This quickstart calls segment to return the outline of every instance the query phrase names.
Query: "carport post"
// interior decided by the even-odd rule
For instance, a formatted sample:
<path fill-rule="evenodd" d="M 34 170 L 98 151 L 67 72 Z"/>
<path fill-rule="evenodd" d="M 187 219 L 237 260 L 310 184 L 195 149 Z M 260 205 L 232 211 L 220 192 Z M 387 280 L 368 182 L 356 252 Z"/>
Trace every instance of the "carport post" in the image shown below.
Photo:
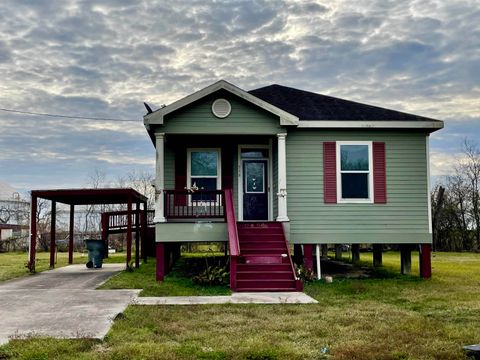
<path fill-rule="evenodd" d="M 55 257 L 56 237 L 56 233 L 55 235 L 56 229 L 56 201 L 51 200 L 51 222 L 50 243 L 50 268 L 54 268 L 55 264 Z"/>
<path fill-rule="evenodd" d="M 105 213 L 102 213 L 101 218 L 102 238 L 103 243 L 104 241 L 104 246 L 105 250 L 104 253 L 104 258 L 108 258 L 108 239 L 109 215 Z"/>
<path fill-rule="evenodd" d="M 140 219 L 139 215 L 140 207 L 140 203 L 136 201 L 135 212 L 135 262 L 135 268 L 139 268 L 140 251 L 139 246 L 140 248 Z"/>
<path fill-rule="evenodd" d="M 146 250 L 147 243 L 146 239 L 147 229 L 148 224 L 147 221 L 147 203 L 143 203 L 143 210 L 141 216 L 141 245 L 141 255 L 145 264 L 147 261 L 147 248 Z"/>
<path fill-rule="evenodd" d="M 37 232 L 36 228 L 37 204 L 37 196 L 32 194 L 31 201 L 31 206 L 30 229 L 30 236 L 29 259 L 29 268 L 31 272 L 35 272 L 36 249 L 36 236 Z"/>
<path fill-rule="evenodd" d="M 126 262 L 126 266 L 128 267 L 131 260 L 132 234 L 132 199 L 130 195 L 128 196 L 127 213 L 127 249 Z"/>
<path fill-rule="evenodd" d="M 73 263 L 73 256 L 74 236 L 74 203 L 70 205 L 69 233 L 68 254 L 68 263 L 71 264 Z"/>

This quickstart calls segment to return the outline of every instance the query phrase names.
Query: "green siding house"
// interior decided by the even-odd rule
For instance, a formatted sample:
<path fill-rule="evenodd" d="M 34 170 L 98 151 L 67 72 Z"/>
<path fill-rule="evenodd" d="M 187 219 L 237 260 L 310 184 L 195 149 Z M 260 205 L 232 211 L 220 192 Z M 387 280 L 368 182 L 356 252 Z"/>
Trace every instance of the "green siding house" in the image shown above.
<path fill-rule="evenodd" d="M 313 248 L 317 249 L 317 265 L 320 245 L 351 244 L 354 255 L 358 252 L 359 244 L 373 244 L 375 262 L 381 262 L 381 249 L 383 244 L 399 244 L 402 250 L 402 267 L 405 273 L 409 270 L 410 252 L 415 247 L 420 249 L 421 276 L 430 277 L 430 246 L 432 242 L 429 193 L 429 134 L 444 127 L 441 121 L 277 85 L 246 91 L 222 80 L 144 116 L 144 122 L 156 150 L 156 205 L 155 209 L 157 264 L 157 279 L 162 280 L 181 243 L 209 241 L 227 242 L 229 248 L 232 289 L 239 291 L 266 290 L 293 290 L 301 288 L 293 270 L 289 244 L 293 244 L 295 258 L 303 259 L 305 266 L 313 268 Z"/>

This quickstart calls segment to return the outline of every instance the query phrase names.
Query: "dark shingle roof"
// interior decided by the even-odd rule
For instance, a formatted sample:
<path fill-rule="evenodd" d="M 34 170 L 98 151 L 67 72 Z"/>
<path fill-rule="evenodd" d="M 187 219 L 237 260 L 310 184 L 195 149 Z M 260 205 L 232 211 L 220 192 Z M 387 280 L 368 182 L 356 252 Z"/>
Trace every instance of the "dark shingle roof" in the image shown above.
<path fill-rule="evenodd" d="M 249 93 L 291 114 L 296 116 L 301 120 L 342 120 L 375 121 L 438 121 L 438 120 L 378 107 L 333 97 L 310 92 L 275 84 L 249 91 Z"/>

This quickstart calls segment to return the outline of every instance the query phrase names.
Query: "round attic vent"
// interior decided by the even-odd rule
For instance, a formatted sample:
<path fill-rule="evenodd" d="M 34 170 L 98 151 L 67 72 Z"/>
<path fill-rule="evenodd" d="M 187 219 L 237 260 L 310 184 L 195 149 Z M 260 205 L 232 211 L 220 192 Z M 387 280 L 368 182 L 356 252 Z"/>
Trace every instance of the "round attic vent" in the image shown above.
<path fill-rule="evenodd" d="M 212 107 L 212 111 L 215 116 L 219 118 L 224 118 L 231 114 L 231 106 L 230 102 L 225 99 L 218 99 L 213 102 Z"/>

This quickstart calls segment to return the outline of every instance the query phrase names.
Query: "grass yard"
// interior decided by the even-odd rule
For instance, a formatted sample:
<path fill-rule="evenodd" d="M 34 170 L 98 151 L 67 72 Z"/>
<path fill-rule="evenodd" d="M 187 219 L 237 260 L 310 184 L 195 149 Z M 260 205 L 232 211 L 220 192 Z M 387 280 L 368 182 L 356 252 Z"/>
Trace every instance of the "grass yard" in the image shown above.
<path fill-rule="evenodd" d="M 228 285 L 222 286 L 202 286 L 194 284 L 189 273 L 185 271 L 186 269 L 186 261 L 190 259 L 199 259 L 199 254 L 191 254 L 184 256 L 178 260 L 170 274 L 168 274 L 163 282 L 157 282 L 155 278 L 155 261 L 152 257 L 146 264 L 142 264 L 139 269 L 132 272 L 125 271 L 115 276 L 100 287 L 102 289 L 144 289 L 139 296 L 193 296 L 216 295 L 227 295 L 231 293 Z M 211 261 L 211 266 L 216 262 Z M 217 257 L 221 254 L 215 254 Z M 199 261 L 204 261 L 200 258 Z"/>
<path fill-rule="evenodd" d="M 27 276 L 30 274 L 25 266 L 28 260 L 28 253 L 24 252 L 18 252 L 14 253 L 8 252 L 10 253 L 0 253 L 0 281 L 3 281 L 18 277 Z M 37 260 L 36 267 L 36 271 L 39 272 L 44 271 L 49 269 L 50 254 L 47 252 L 37 252 L 36 256 Z M 68 265 L 68 253 L 64 252 L 58 252 L 56 267 L 60 267 Z M 117 263 L 125 261 L 125 253 L 117 253 L 115 254 L 110 254 L 109 258 L 104 260 L 106 263 L 113 262 Z M 87 263 L 87 255 L 83 253 L 74 253 L 73 258 L 75 264 Z"/>
<path fill-rule="evenodd" d="M 385 253 L 386 277 L 371 279 L 335 279 L 331 285 L 321 282 L 308 284 L 304 290 L 318 300 L 318 305 L 233 305 L 185 306 L 130 306 L 122 318 L 117 320 L 104 341 L 39 339 L 15 340 L 0 348 L 0 359 L 252 359 L 463 359 L 462 345 L 480 343 L 480 254 L 438 253 L 433 257 L 433 279 L 425 281 L 415 276 L 399 276 L 399 253 Z M 362 259 L 371 258 L 371 254 L 362 254 Z M 418 265 L 411 266 L 417 272 Z"/>

